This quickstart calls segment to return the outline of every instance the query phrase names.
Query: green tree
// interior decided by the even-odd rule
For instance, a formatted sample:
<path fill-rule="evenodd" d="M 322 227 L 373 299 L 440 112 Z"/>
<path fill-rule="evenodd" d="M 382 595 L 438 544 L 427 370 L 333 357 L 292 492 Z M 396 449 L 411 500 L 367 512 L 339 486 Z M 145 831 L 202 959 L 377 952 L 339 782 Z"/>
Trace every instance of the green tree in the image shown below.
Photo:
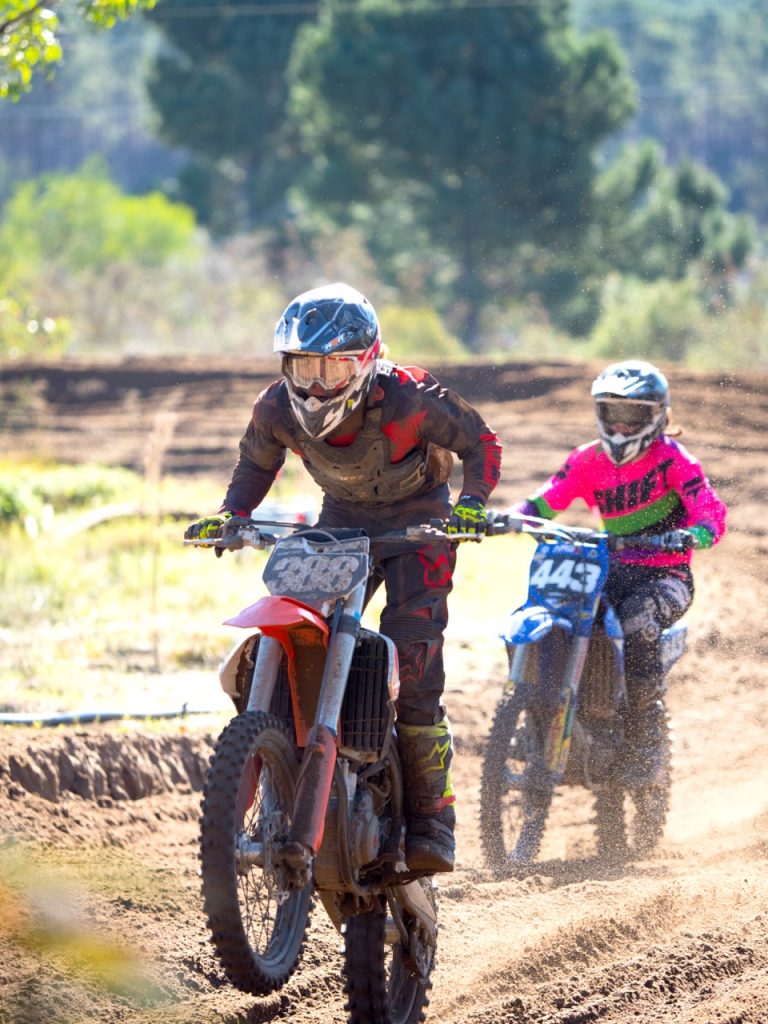
<path fill-rule="evenodd" d="M 296 173 L 296 153 L 286 120 L 287 87 L 285 74 L 297 30 L 307 21 L 307 15 L 277 8 L 273 0 L 232 0 L 219 10 L 208 0 L 167 0 L 148 16 L 161 28 L 168 44 L 158 55 L 148 79 L 149 95 L 158 114 L 160 135 L 168 142 L 191 153 L 194 157 L 179 177 L 180 197 L 195 207 L 202 221 L 219 234 L 247 225 L 253 227 L 275 222 L 285 215 L 285 192 Z"/>
<path fill-rule="evenodd" d="M 595 181 L 594 217 L 578 246 L 567 251 L 527 249 L 511 268 L 521 290 L 539 298 L 556 325 L 578 335 L 588 334 L 600 314 L 606 276 L 615 273 L 646 282 L 681 281 L 693 274 L 699 278 L 699 291 L 718 295 L 718 301 L 728 301 L 734 272 L 743 268 L 755 246 L 756 228 L 750 217 L 728 213 L 728 192 L 716 176 L 691 161 L 682 161 L 677 167 L 666 167 L 658 144 L 649 141 L 624 149 Z M 647 294 L 665 294 L 662 289 Z"/>
<path fill-rule="evenodd" d="M 604 269 L 614 269 L 651 281 L 663 277 L 681 281 L 694 265 L 707 277 L 725 276 L 743 267 L 754 246 L 755 229 L 750 217 L 728 213 L 728 192 L 718 177 L 690 160 L 683 160 L 675 167 L 664 166 L 659 146 L 649 142 L 629 149 L 603 175 L 600 182 L 601 238 L 599 251 Z"/>
<path fill-rule="evenodd" d="M 195 252 L 195 221 L 192 211 L 156 192 L 140 197 L 124 195 L 95 163 L 76 175 L 48 175 L 20 184 L 4 207 L 0 227 L 0 355 L 50 354 L 61 351 L 71 341 L 76 303 L 84 292 L 95 313 L 108 314 L 122 308 L 116 291 L 121 278 L 135 279 L 137 270 L 152 274 L 174 256 Z M 136 289 L 131 290 L 130 303 L 141 306 Z M 105 330 L 102 342 L 112 341 Z"/>
<path fill-rule="evenodd" d="M 481 309 L 493 286 L 493 275 L 526 241 L 563 250 L 575 246 L 592 217 L 596 147 L 623 124 L 632 111 L 632 89 L 617 48 L 604 37 L 581 38 L 569 26 L 566 2 L 495 7 L 378 4 L 354 8 L 329 6 L 316 25 L 305 28 L 298 39 L 291 67 L 293 113 L 300 130 L 310 172 L 302 184 L 307 196 L 338 225 L 359 222 L 375 234 L 369 211 L 397 206 L 404 226 L 410 219 L 436 251 L 449 254 L 457 270 L 450 284 L 459 335 L 476 348 L 479 344 Z"/>
<path fill-rule="evenodd" d="M 60 38 L 61 20 L 58 11 L 66 9 L 66 15 L 84 19 L 92 25 L 101 28 L 110 28 L 119 20 L 129 17 L 135 10 L 151 8 L 156 0 L 83 0 L 67 5 L 61 0 L 50 0 L 45 4 L 40 0 L 2 0 L 0 7 L 0 98 L 17 99 L 32 86 L 33 76 L 37 73 L 50 73 L 63 56 Z"/>
<path fill-rule="evenodd" d="M 172 203 L 158 192 L 139 197 L 125 195 L 106 176 L 98 163 L 93 163 L 76 175 L 48 175 L 21 184 L 4 207 L 0 228 L 0 280 L 4 269 L 14 266 L 38 268 L 44 263 L 57 264 L 73 273 L 85 270 L 103 271 L 112 263 L 130 262 L 153 267 L 160 266 L 172 255 L 188 248 L 192 242 L 195 229 L 194 215 L 188 207 Z"/>
<path fill-rule="evenodd" d="M 626 126 L 625 139 L 653 138 L 662 144 L 668 163 L 690 157 L 717 174 L 729 189 L 731 209 L 750 212 L 763 223 L 768 223 L 768 182 L 763 169 L 768 159 L 768 7 L 764 0 L 679 0 L 671 5 L 652 0 L 573 0 L 577 23 L 589 31 L 598 27 L 613 30 L 627 56 L 639 97 L 637 116 Z"/>

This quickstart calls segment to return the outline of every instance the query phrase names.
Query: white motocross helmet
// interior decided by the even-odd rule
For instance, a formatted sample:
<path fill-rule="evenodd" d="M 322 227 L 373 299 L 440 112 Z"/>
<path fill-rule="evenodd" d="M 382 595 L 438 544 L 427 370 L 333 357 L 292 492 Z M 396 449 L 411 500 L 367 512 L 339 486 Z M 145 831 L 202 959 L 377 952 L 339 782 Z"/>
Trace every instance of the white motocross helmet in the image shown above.
<path fill-rule="evenodd" d="M 650 363 L 638 360 L 613 363 L 602 371 L 592 384 L 591 393 L 595 402 L 599 434 L 603 449 L 615 465 L 623 465 L 638 458 L 664 430 L 668 419 L 669 391 L 667 380 L 659 369 Z"/>
<path fill-rule="evenodd" d="M 342 282 L 309 290 L 296 297 L 286 308 L 275 328 L 274 351 L 282 354 L 282 371 L 288 391 L 292 410 L 302 428 L 314 439 L 323 439 L 364 401 L 375 379 L 381 345 L 379 324 L 373 305 L 359 292 Z"/>

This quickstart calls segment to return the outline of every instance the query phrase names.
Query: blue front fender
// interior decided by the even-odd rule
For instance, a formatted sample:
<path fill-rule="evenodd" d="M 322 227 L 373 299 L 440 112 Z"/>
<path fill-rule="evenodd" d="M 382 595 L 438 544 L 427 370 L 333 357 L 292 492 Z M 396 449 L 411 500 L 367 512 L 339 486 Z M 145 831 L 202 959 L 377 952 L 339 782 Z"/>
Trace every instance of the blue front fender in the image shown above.
<path fill-rule="evenodd" d="M 555 626 L 559 626 L 568 632 L 572 632 L 571 623 L 566 619 L 554 616 L 550 610 L 541 606 L 533 605 L 520 608 L 510 614 L 505 628 L 500 635 L 506 644 L 513 644 L 517 645 L 534 643 L 540 641 L 550 633 Z"/>

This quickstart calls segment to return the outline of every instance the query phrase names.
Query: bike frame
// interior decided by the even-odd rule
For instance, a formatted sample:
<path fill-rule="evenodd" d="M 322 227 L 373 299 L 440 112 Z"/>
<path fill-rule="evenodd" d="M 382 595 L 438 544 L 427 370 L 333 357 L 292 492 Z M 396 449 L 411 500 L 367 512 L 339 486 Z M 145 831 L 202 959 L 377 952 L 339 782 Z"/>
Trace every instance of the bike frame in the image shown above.
<path fill-rule="evenodd" d="M 264 572 L 264 580 L 271 595 L 246 608 L 225 624 L 261 631 L 247 711 L 269 711 L 283 656 L 286 660 L 297 746 L 304 749 L 288 842 L 302 863 L 295 866 L 306 875 L 322 844 L 327 807 L 336 769 L 337 756 L 343 747 L 340 716 L 355 647 L 360 635 L 370 561 L 370 540 L 365 536 L 337 538 L 322 530 L 315 530 L 277 540 Z M 376 634 L 387 646 L 389 660 L 388 685 L 389 699 L 395 702 L 399 688 L 396 648 L 389 638 Z M 353 796 L 354 775 L 346 775 L 350 783 L 344 787 L 348 797 Z"/>
<path fill-rule="evenodd" d="M 608 572 L 609 553 L 606 540 L 592 542 L 544 539 L 538 543 L 531 562 L 527 600 L 523 606 L 511 615 L 508 626 L 502 636 L 512 653 L 507 689 L 526 684 L 531 677 L 530 666 L 534 646 L 539 645 L 558 626 L 570 636 L 565 664 L 555 677 L 559 686 L 545 744 L 545 767 L 555 785 L 562 781 L 566 770 L 578 701 L 578 692 L 594 624 Z M 618 622 L 611 611 L 610 633 L 618 659 L 622 658 L 622 644 Z"/>
<path fill-rule="evenodd" d="M 597 616 L 602 604 L 600 627 L 605 632 L 613 652 L 614 688 L 619 702 L 624 696 L 624 671 L 623 634 L 616 612 L 602 597 L 608 574 L 611 546 L 616 539 L 593 530 L 549 525 L 544 528 L 532 527 L 525 531 L 540 537 L 531 562 L 527 600 L 511 615 L 506 629 L 502 634 L 510 656 L 510 669 L 505 691 L 522 686 L 545 688 L 548 681 L 557 688 L 556 693 L 541 693 L 554 707 L 545 742 L 544 766 L 553 787 L 562 782 L 565 776 L 579 699 L 579 692 L 590 643 L 595 632 Z M 665 672 L 684 653 L 686 628 L 680 621 L 662 632 L 662 655 Z M 555 670 L 545 662 L 553 656 L 543 641 L 557 628 L 562 629 L 568 638 L 566 661 Z"/>

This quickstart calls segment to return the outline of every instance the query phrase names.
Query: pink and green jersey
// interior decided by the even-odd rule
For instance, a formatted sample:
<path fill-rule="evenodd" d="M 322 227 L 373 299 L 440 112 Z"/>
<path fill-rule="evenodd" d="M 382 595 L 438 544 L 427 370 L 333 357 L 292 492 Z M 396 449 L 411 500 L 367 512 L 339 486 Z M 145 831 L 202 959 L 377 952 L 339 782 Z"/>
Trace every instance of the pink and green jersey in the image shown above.
<path fill-rule="evenodd" d="M 607 531 L 624 536 L 639 533 L 660 533 L 679 528 L 702 526 L 711 532 L 715 544 L 725 532 L 726 507 L 717 495 L 696 459 L 679 443 L 662 434 L 638 460 L 619 466 L 614 464 L 596 440 L 575 449 L 560 469 L 529 499 L 542 518 L 551 518 L 568 507 L 576 499 L 583 499 L 590 509 L 598 510 Z M 626 551 L 612 556 L 623 562 L 653 565 L 671 565 L 691 561 L 691 553 L 634 552 Z"/>

